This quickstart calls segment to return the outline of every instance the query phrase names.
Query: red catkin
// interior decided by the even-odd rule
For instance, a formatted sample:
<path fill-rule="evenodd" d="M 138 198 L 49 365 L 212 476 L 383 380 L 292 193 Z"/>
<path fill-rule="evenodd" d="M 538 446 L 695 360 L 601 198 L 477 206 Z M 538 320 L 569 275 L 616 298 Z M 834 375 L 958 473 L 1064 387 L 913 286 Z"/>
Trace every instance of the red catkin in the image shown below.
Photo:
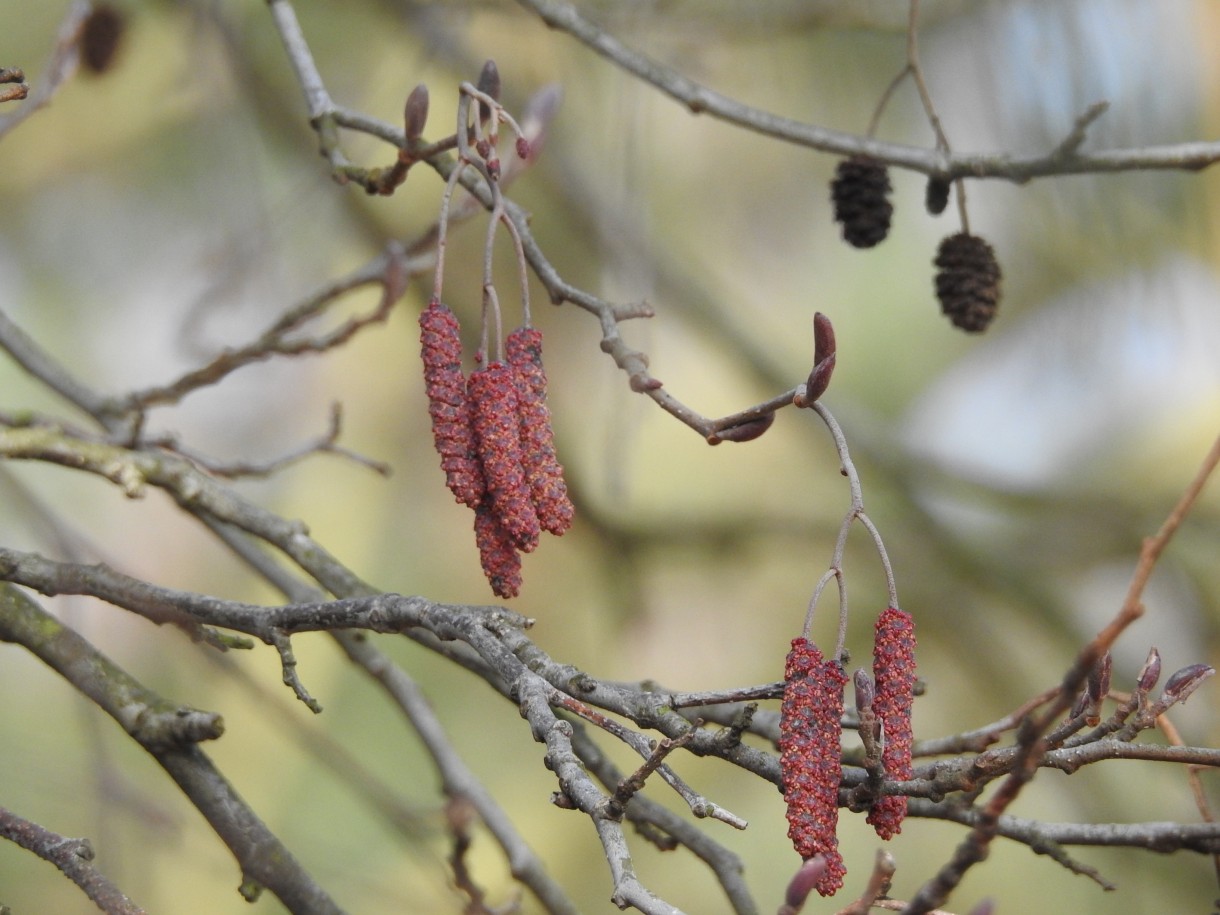
<path fill-rule="evenodd" d="M 504 362 L 492 362 L 484 369 L 471 374 L 468 385 L 472 421 L 491 508 L 502 527 L 512 538 L 517 548 L 524 552 L 531 552 L 537 545 L 540 532 L 539 521 L 524 470 L 519 415 L 519 404 L 514 370 Z"/>
<path fill-rule="evenodd" d="M 432 299 L 420 315 L 421 351 L 424 368 L 425 391 L 428 399 L 435 447 L 441 457 L 441 466 L 446 475 L 446 483 L 458 501 L 474 509 L 481 503 L 485 488 L 483 472 L 479 462 L 471 419 L 466 380 L 461 367 L 461 351 L 460 330 L 456 316 L 436 299 Z"/>
<path fill-rule="evenodd" d="M 842 886 L 846 871 L 837 841 L 838 790 L 841 779 L 841 725 L 846 677 L 837 659 L 824 659 L 818 647 L 803 637 L 793 641 L 785 666 L 785 689 L 781 710 L 779 747 L 782 783 L 787 804 L 788 834 L 797 852 L 806 860 L 820 854 L 826 859 L 826 869 L 814 886 L 822 896 L 832 895 Z"/>
<path fill-rule="evenodd" d="M 517 596 L 522 585 L 521 560 L 511 536 L 501 525 L 492 508 L 490 501 L 485 498 L 476 509 L 474 527 L 482 568 L 494 593 L 501 598 L 508 599 Z"/>
<path fill-rule="evenodd" d="M 907 781 L 912 775 L 912 710 L 916 677 L 914 651 L 916 644 L 913 619 L 906 611 L 890 606 L 880 614 L 875 626 L 874 661 L 875 696 L 873 710 L 882 724 L 885 742 L 881 758 L 888 778 Z M 881 838 L 887 840 L 899 833 L 907 810 L 907 797 L 891 795 L 877 799 L 866 819 Z"/>
<path fill-rule="evenodd" d="M 550 412 L 546 403 L 547 381 L 542 361 L 542 333 L 533 327 L 520 327 L 509 334 L 505 341 L 505 355 L 515 374 L 518 395 L 523 465 L 541 528 L 559 537 L 571 526 L 574 510 L 568 495 L 562 467 L 556 455 Z"/>

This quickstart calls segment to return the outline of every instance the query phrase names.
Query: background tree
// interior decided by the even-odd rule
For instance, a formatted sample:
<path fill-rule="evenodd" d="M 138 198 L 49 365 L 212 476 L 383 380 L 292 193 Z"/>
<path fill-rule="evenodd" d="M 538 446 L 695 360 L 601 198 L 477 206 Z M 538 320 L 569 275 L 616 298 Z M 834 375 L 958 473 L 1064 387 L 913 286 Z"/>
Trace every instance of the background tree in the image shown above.
<path fill-rule="evenodd" d="M 1111 717 L 1156 645 L 1164 673 L 1144 709 L 1153 709 L 1172 672 L 1215 660 L 1216 495 L 1197 497 L 1216 425 L 1220 336 L 1210 219 L 1215 146 L 1214 9 L 1201 2 L 927 4 L 913 33 L 901 3 L 861 22 L 860 4 L 578 5 L 555 4 L 260 4 L 125 5 L 101 20 L 84 5 L 0 5 L 0 67 L 19 67 L 1 86 L 0 244 L 3 537 L 0 611 L 0 809 L 0 903 L 17 912 L 95 909 L 22 845 L 53 858 L 54 836 L 89 836 L 98 873 L 150 911 L 247 911 L 238 883 L 268 911 L 488 911 L 608 911 L 611 894 L 646 911 L 774 911 L 801 862 L 788 839 L 775 749 L 783 662 L 854 503 L 833 439 L 814 412 L 789 406 L 814 362 L 813 312 L 833 319 L 838 359 L 827 397 L 919 637 L 915 778 L 931 752 L 997 766 L 972 813 L 957 781 L 942 800 L 921 773 L 901 835 L 882 844 L 861 812 L 839 812 L 845 889 L 805 910 L 836 912 L 866 892 L 878 847 L 897 862 L 891 895 L 919 906 L 958 846 L 991 853 L 944 906 L 965 913 L 990 896 L 999 911 L 1201 911 L 1217 895 L 1206 767 L 1217 763 L 1214 704 L 1196 699 L 1114 759 L 1036 771 L 989 847 L 968 827 L 1012 779 L 1020 719 L 1069 674 L 1084 689 L 1099 630 L 1146 608 L 1113 645 Z M 573 530 L 526 557 L 516 617 L 491 609 L 467 508 L 453 504 L 431 444 L 416 319 L 433 291 L 437 221 L 461 96 L 489 58 L 499 64 L 502 103 L 532 141 L 522 164 L 502 126 L 507 210 L 532 259 L 533 322 L 544 332 L 553 424 L 577 513 Z M 923 209 L 928 179 L 967 179 L 969 229 L 992 243 L 1003 272 L 1000 311 L 984 336 L 960 334 L 939 313 L 931 263 L 941 239 L 962 229 L 957 193 L 938 218 Z M 445 301 L 462 322 L 467 370 L 480 340 L 487 210 L 456 190 L 446 248 Z M 844 245 L 831 212 L 829 184 L 840 161 L 863 151 L 890 165 L 889 237 L 870 251 Z M 853 523 L 844 547 L 851 668 L 868 665 L 873 623 L 891 597 L 873 537 Z M 565 808 L 602 804 L 664 736 L 665 763 L 690 789 L 682 798 L 655 771 L 625 807 L 630 826 Z M 430 112 L 405 182 L 386 197 L 404 141 L 403 101 L 423 82 Z M 509 329 L 519 317 L 514 247 L 501 227 L 490 264 Z M 848 689 L 844 804 L 865 771 Z M 829 655 L 836 641 L 833 584 L 820 600 L 811 635 Z M 775 413 L 759 440 L 706 447 L 721 434 Z M 1140 553 L 1177 504 L 1191 513 Z M 115 58 L 104 60 L 106 23 L 122 28 Z M 680 711 L 669 690 L 717 703 Z M 968 738 L 994 721 L 995 753 Z M 242 633 L 279 650 L 235 651 Z M 373 589 L 423 598 L 373 601 Z"/>

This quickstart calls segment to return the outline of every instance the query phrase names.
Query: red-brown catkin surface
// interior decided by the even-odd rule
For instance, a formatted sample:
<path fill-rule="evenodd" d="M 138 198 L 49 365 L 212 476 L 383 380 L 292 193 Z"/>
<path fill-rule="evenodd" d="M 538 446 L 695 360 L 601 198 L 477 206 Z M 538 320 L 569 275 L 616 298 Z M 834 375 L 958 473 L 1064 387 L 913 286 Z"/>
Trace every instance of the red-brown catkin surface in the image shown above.
<path fill-rule="evenodd" d="M 486 498 L 476 509 L 474 528 L 482 568 L 494 593 L 501 598 L 506 599 L 516 597 L 522 584 L 521 560 L 512 538 L 503 528 L 491 507 L 490 501 Z"/>
<path fill-rule="evenodd" d="M 441 457 L 441 466 L 446 475 L 446 482 L 456 499 L 472 508 L 478 507 L 484 493 L 484 477 L 477 455 L 467 396 L 467 383 L 461 367 L 461 346 L 458 321 L 451 311 L 433 299 L 420 315 L 421 339 L 421 353 L 424 366 L 425 391 L 428 399 L 435 447 Z"/>
<path fill-rule="evenodd" d="M 472 373 L 468 385 L 472 421 L 491 508 L 499 522 L 521 551 L 530 552 L 537 546 L 540 527 L 523 467 L 518 398 L 514 370 L 504 362 L 492 362 L 483 370 Z"/>
<path fill-rule="evenodd" d="M 521 327 L 510 333 L 505 342 L 506 359 L 515 371 L 518 393 L 523 462 L 533 501 L 541 527 L 556 536 L 562 535 L 571 525 L 574 512 L 567 491 L 562 468 L 556 455 L 550 413 L 546 403 L 547 381 L 542 362 L 542 333 L 533 327 Z"/>
<path fill-rule="evenodd" d="M 883 726 L 884 744 L 882 759 L 888 779 L 907 780 L 912 777 L 912 727 L 911 720 L 916 676 L 914 652 L 916 644 L 913 619 L 906 611 L 890 606 L 879 615 L 875 628 L 874 661 L 873 669 L 876 693 L 872 708 Z M 903 796 L 885 796 L 876 801 L 867 818 L 880 838 L 888 840 L 899 833 L 907 810 L 907 798 Z"/>
<path fill-rule="evenodd" d="M 837 841 L 838 790 L 841 779 L 841 720 L 846 677 L 837 659 L 824 659 L 818 647 L 803 637 L 793 640 L 785 665 L 785 688 L 781 711 L 779 745 L 782 783 L 787 804 L 788 835 L 803 860 L 821 853 L 827 860 L 827 870 L 815 886 L 822 896 L 833 895 L 843 884 L 845 869 Z"/>

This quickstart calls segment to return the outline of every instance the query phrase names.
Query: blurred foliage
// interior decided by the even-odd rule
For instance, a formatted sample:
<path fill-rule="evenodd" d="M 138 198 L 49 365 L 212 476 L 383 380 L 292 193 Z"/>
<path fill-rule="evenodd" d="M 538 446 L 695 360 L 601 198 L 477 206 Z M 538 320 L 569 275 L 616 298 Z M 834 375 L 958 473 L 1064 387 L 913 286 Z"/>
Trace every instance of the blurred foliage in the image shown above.
<path fill-rule="evenodd" d="M 548 255 L 570 281 L 611 297 L 651 300 L 658 317 L 623 328 L 674 394 L 709 416 L 737 411 L 798 383 L 810 369 L 814 309 L 835 320 L 839 368 L 826 400 L 843 424 L 921 639 L 917 738 L 975 728 L 1057 681 L 1077 646 L 1116 610 L 1142 537 L 1157 527 L 1215 434 L 1220 410 L 1220 293 L 1213 221 L 1219 174 L 1126 174 L 968 186 L 972 227 L 994 243 L 1006 274 L 1000 318 L 983 339 L 960 336 L 937 313 L 930 263 L 938 238 L 957 230 L 953 207 L 937 220 L 923 213 L 921 176 L 894 173 L 895 229 L 882 247 L 862 253 L 841 244 L 827 206 L 833 159 L 691 115 L 508 2 L 300 2 L 301 21 L 332 94 L 344 105 L 395 122 L 409 88 L 424 81 L 433 93 L 429 138 L 449 132 L 458 83 L 495 58 L 510 111 L 547 83 L 562 86 L 565 100 L 539 163 L 511 188 Z M 241 343 L 319 283 L 365 261 L 391 238 L 411 239 L 434 219 L 442 183 L 421 167 L 393 198 L 371 198 L 330 181 L 264 4 L 189 1 L 122 5 L 131 26 L 113 72 L 72 80 L 46 109 L 3 140 L 0 173 L 0 303 L 22 326 L 103 391 L 165 380 L 225 345 Z M 760 441 L 712 448 L 636 394 L 598 349 L 599 328 L 576 308 L 550 309 L 536 287 L 535 321 L 545 332 L 557 437 L 579 505 L 576 528 L 528 558 L 519 610 L 539 620 L 532 634 L 547 651 L 602 678 L 656 678 L 678 689 L 774 681 L 850 502 L 831 446 L 812 416 L 787 409 Z M 326 709 L 317 719 L 289 698 L 270 649 L 226 658 L 94 602 L 57 600 L 58 612 L 154 690 L 224 714 L 229 730 L 209 751 L 256 810 L 351 912 L 456 912 L 433 769 L 399 717 L 320 637 L 297 639 L 302 677 Z M 253 366 L 152 420 L 203 453 L 265 461 L 324 431 L 331 401 L 345 404 L 344 445 L 394 466 L 390 480 L 326 455 L 241 490 L 310 529 L 361 576 L 383 588 L 455 602 L 487 602 L 467 511 L 451 503 L 431 450 L 413 320 L 429 289 L 419 283 L 390 323 L 331 356 Z M 1204 0 L 939 3 L 920 39 L 930 87 L 955 149 L 1037 152 L 1054 146 L 1091 101 L 1111 101 L 1089 143 L 1139 145 L 1213 137 L 1220 123 L 1215 66 L 1220 17 Z M 245 912 L 233 863 L 159 770 L 60 680 L 10 645 L 0 649 L 0 803 L 63 834 L 90 836 L 102 869 L 152 912 Z M 776 112 L 859 133 L 904 56 L 902 33 L 842 21 L 850 4 L 762 5 L 744 26 L 739 5 L 617 3 L 612 24 L 622 38 L 722 92 Z M 106 484 L 49 467 L 0 467 L 4 542 L 56 554 L 65 524 L 83 538 L 74 547 L 160 584 L 267 602 L 278 599 L 157 496 L 131 504 Z M 517 715 L 470 677 L 400 639 L 382 643 L 424 684 L 455 742 L 585 911 L 610 911 L 607 872 L 587 821 L 548 804 L 554 783 Z M 1086 849 L 1077 854 L 1121 886 L 1113 896 L 1021 847 L 1001 843 L 953 899 L 961 910 L 989 894 L 1004 912 L 1199 912 L 1217 892 L 1209 861 Z M 1160 646 L 1168 669 L 1218 659 L 1220 491 L 1212 487 L 1161 564 L 1142 620 L 1116 653 L 1115 688 L 1125 689 L 1150 644 Z M 1014 813 L 1056 820 L 1198 819 L 1180 770 L 1131 761 L 1072 777 L 1042 774 Z M 676 764 L 696 788 L 751 821 L 744 835 L 716 834 L 743 857 L 763 909 L 773 909 L 794 866 L 778 792 L 719 763 L 681 757 Z M 16 847 L 0 843 L 0 901 L 19 913 L 92 911 L 72 886 Z M 65 4 L 0 1 L 0 62 L 37 79 Z M 702 866 L 684 853 L 662 857 L 638 844 L 637 870 L 652 889 L 695 913 L 725 910 Z M 871 546 L 857 529 L 846 557 L 853 612 L 848 646 L 862 659 L 886 588 Z M 947 858 L 960 828 L 912 821 L 894 844 L 901 898 Z M 453 236 L 445 292 L 468 328 L 478 323 L 481 221 Z M 926 145 L 932 137 L 908 85 L 880 124 L 885 138 Z M 0 408 L 62 409 L 7 360 L 0 363 Z M 877 843 L 860 816 L 843 817 L 849 892 L 861 885 Z M 515 893 L 502 858 L 479 833 L 473 868 L 498 901 Z M 1220 742 L 1210 685 L 1179 720 L 1191 743 Z M 392 788 L 411 816 L 400 830 L 352 787 L 375 779 Z M 359 163 L 389 164 L 392 150 L 356 135 L 344 146 Z M 496 261 L 503 290 L 516 289 L 509 258 Z M 813 635 L 831 639 L 831 610 L 822 611 Z"/>

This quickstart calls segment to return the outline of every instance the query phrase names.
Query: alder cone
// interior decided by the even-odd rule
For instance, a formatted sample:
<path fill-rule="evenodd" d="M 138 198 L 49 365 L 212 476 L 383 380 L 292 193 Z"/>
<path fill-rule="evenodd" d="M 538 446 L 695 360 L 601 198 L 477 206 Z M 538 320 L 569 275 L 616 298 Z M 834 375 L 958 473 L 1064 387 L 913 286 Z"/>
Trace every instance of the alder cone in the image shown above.
<path fill-rule="evenodd" d="M 935 279 L 936 293 L 943 311 L 954 325 L 968 332 L 977 333 L 985 331 L 996 315 L 1000 294 L 1001 271 L 991 245 L 980 237 L 963 232 L 945 238 L 940 245 L 933 263 L 938 269 Z"/>
<path fill-rule="evenodd" d="M 476 507 L 474 526 L 477 546 L 479 550 L 481 566 L 494 594 L 505 599 L 516 597 L 522 585 L 521 559 L 511 535 L 504 529 L 492 508 L 490 500 L 486 499 Z"/>
<path fill-rule="evenodd" d="M 893 208 L 888 198 L 891 188 L 886 166 L 871 156 L 855 155 L 839 163 L 830 187 L 835 219 L 841 224 L 843 239 L 856 248 L 871 248 L 885 239 L 889 230 Z"/>
<path fill-rule="evenodd" d="M 514 369 L 505 362 L 492 362 L 484 369 L 471 374 L 468 384 L 472 421 L 491 508 L 499 522 L 521 551 L 530 552 L 537 546 L 541 528 L 524 470 L 518 395 Z"/>
<path fill-rule="evenodd" d="M 943 178 L 930 177 L 927 182 L 925 190 L 925 206 L 928 213 L 933 216 L 940 215 L 946 208 L 949 201 L 951 189 L 951 183 Z"/>
<path fill-rule="evenodd" d="M 884 743 L 882 762 L 889 778 L 908 781 L 912 776 L 912 713 L 916 678 L 914 652 L 916 642 L 913 619 L 907 611 L 888 606 L 879 616 L 875 625 L 874 664 L 875 696 L 871 707 L 883 727 Z M 899 833 L 907 810 L 906 796 L 889 795 L 878 799 L 866 818 L 881 839 L 887 840 Z"/>
<path fill-rule="evenodd" d="M 460 327 L 456 315 L 434 298 L 420 315 L 421 339 L 421 352 L 424 368 L 425 391 L 428 399 L 434 443 L 439 454 L 447 485 L 458 501 L 474 509 L 480 504 L 485 491 L 484 476 L 479 462 L 471 418 L 466 379 L 461 367 Z"/>
<path fill-rule="evenodd" d="M 802 637 L 793 640 L 785 665 L 785 688 L 781 709 L 779 747 L 782 784 L 787 805 L 788 835 L 798 853 L 805 860 L 819 854 L 826 858 L 827 869 L 814 886 L 822 896 L 832 895 L 842 886 L 846 871 L 837 841 L 838 790 L 841 779 L 841 725 L 846 677 L 837 659 L 825 659 L 816 645 Z"/>
<path fill-rule="evenodd" d="M 94 5 L 82 24 L 80 35 L 80 60 L 87 71 L 99 75 L 109 70 L 114 63 L 126 29 L 126 23 L 123 15 L 111 5 L 103 3 Z"/>
<path fill-rule="evenodd" d="M 542 361 L 542 333 L 533 327 L 521 327 L 510 333 L 505 342 L 505 355 L 515 374 L 518 398 L 523 465 L 541 528 L 556 536 L 562 535 L 571 526 L 574 510 L 568 495 L 563 470 L 556 454 L 550 412 L 546 402 L 547 380 Z"/>

